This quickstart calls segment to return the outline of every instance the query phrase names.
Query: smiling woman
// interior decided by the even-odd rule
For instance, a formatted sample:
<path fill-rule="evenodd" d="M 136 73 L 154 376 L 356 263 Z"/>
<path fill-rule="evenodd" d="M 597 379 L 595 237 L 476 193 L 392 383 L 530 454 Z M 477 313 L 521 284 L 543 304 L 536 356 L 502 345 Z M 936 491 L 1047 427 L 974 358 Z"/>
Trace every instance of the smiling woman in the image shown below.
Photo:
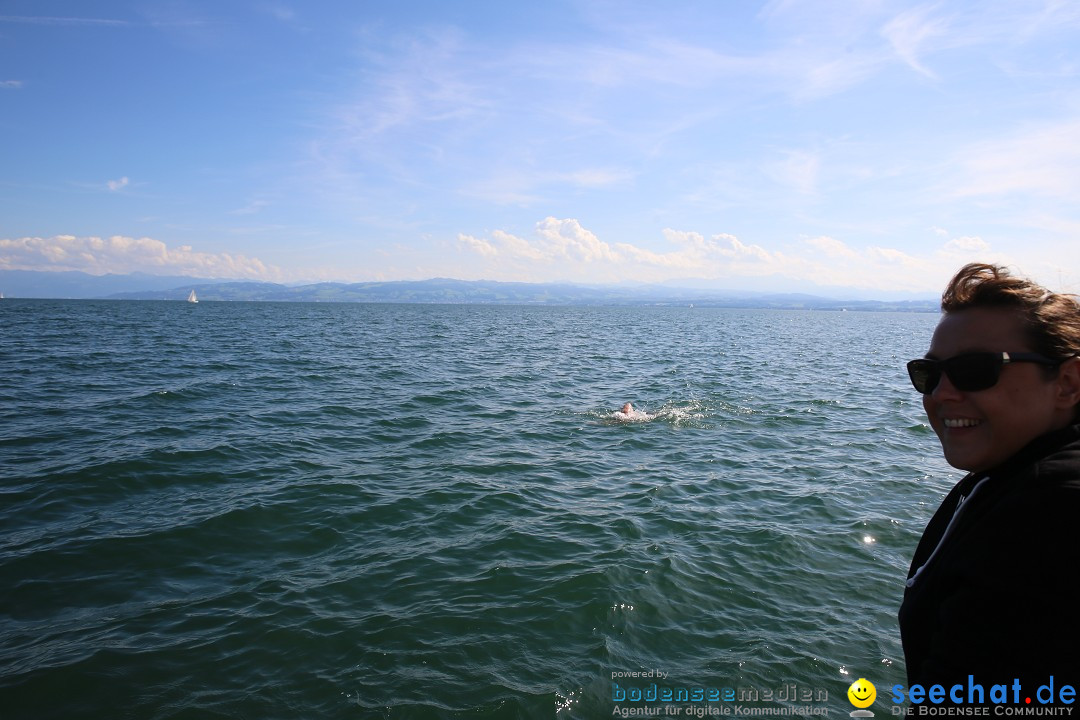
<path fill-rule="evenodd" d="M 1017 678 L 1028 695 L 1052 678 L 1059 684 L 1080 685 L 1080 627 L 1075 614 L 1080 604 L 1080 586 L 1075 576 L 1080 559 L 1076 528 L 1080 507 L 1080 308 L 1074 297 L 1052 293 L 995 265 L 969 264 L 956 275 L 942 296 L 942 315 L 925 358 L 910 361 L 908 369 L 914 388 L 923 394 L 924 408 L 949 464 L 969 472 L 947 496 L 927 527 L 913 558 L 899 617 L 910 685 L 949 685 L 973 677 L 976 682 L 1012 684 Z"/>

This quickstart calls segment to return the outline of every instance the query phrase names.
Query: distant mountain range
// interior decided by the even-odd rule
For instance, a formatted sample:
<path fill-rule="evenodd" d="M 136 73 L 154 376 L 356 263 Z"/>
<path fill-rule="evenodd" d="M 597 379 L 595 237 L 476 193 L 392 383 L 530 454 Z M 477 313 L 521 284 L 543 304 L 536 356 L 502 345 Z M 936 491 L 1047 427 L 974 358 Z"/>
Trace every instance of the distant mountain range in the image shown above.
<path fill-rule="evenodd" d="M 217 282 L 210 279 L 198 279 L 185 276 L 163 276 L 140 273 L 95 275 L 75 271 L 63 272 L 51 272 L 16 270 L 0 270 L 0 291 L 7 297 L 68 299 L 100 298 L 120 293 L 167 290 L 195 282 L 203 284 Z"/>
<path fill-rule="evenodd" d="M 937 299 L 884 301 L 866 300 L 842 300 L 801 293 L 779 293 L 681 288 L 662 285 L 634 286 L 590 286 L 554 283 L 526 283 L 483 281 L 465 281 L 441 278 L 419 281 L 340 283 L 322 283 L 294 286 L 263 282 L 226 281 L 178 276 L 157 276 L 141 274 L 96 276 L 77 272 L 0 271 L 0 290 L 6 297 L 160 300 L 183 301 L 193 289 L 201 301 L 358 302 L 381 303 L 445 303 L 583 305 L 692 305 L 702 307 L 729 307 L 826 310 L 938 311 Z"/>

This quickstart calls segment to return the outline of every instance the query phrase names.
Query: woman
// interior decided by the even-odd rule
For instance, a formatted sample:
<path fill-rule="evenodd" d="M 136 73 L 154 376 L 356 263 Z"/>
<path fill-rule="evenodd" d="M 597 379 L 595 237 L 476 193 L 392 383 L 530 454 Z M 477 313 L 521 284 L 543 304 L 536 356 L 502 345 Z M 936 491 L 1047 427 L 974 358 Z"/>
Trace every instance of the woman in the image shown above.
<path fill-rule="evenodd" d="M 965 688 L 942 703 L 991 703 L 991 686 L 1020 680 L 1019 705 L 1029 696 L 1036 703 L 1036 690 L 1053 676 L 1055 701 L 1063 684 L 1072 685 L 1080 696 L 1080 466 L 1080 306 L 1072 296 L 1056 294 L 994 265 L 970 264 L 961 269 L 942 294 L 942 315 L 925 358 L 911 361 L 907 367 L 914 387 L 923 394 L 923 406 L 950 465 L 969 472 L 951 491 L 929 523 L 913 557 L 899 618 L 909 685 Z M 967 695 L 970 683 L 981 685 L 986 696 Z"/>

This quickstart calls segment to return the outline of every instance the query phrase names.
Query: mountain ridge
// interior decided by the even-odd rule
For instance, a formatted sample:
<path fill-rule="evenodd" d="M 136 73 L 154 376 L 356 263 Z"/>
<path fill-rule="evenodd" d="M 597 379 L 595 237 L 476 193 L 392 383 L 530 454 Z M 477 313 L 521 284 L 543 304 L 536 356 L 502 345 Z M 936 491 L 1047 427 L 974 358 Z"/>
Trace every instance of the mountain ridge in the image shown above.
<path fill-rule="evenodd" d="M 438 278 L 416 281 L 369 281 L 353 283 L 324 282 L 293 286 L 270 282 L 172 276 L 130 275 L 93 276 L 83 273 L 55 273 L 28 271 L 0 271 L 0 289 L 9 297 L 183 301 L 193 289 L 201 301 L 318 302 L 524 304 L 539 305 L 654 305 L 796 309 L 901 311 L 937 312 L 937 299 L 883 300 L 838 299 L 801 292 L 781 293 L 776 292 L 673 287 L 666 284 L 602 286 L 561 283 L 536 283 Z"/>

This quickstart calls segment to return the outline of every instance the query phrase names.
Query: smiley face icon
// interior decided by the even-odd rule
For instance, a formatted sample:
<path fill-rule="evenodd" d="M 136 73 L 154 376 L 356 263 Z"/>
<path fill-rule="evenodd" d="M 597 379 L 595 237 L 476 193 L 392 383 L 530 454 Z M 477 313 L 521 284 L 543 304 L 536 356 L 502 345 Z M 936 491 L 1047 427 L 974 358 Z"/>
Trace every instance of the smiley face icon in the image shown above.
<path fill-rule="evenodd" d="M 851 684 L 848 690 L 848 697 L 851 704 L 857 708 L 863 709 L 868 707 L 873 704 L 876 698 L 876 687 L 863 677 Z"/>

